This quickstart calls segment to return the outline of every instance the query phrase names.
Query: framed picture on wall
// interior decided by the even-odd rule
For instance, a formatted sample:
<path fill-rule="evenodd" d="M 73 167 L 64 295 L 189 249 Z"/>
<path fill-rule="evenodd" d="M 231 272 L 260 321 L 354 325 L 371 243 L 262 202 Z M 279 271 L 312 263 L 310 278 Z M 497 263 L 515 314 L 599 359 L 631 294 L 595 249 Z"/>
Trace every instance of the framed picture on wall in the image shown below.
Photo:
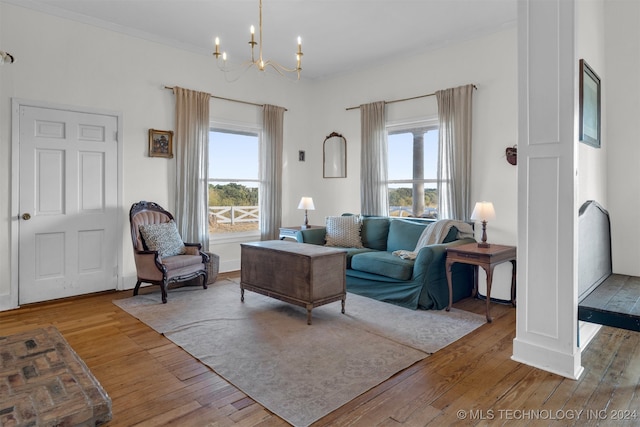
<path fill-rule="evenodd" d="M 579 62 L 579 141 L 600 149 L 601 143 L 601 97 L 600 78 L 586 62 L 583 58 Z"/>
<path fill-rule="evenodd" d="M 151 129 L 149 129 L 149 157 L 156 157 L 173 158 L 173 131 L 166 131 Z"/>

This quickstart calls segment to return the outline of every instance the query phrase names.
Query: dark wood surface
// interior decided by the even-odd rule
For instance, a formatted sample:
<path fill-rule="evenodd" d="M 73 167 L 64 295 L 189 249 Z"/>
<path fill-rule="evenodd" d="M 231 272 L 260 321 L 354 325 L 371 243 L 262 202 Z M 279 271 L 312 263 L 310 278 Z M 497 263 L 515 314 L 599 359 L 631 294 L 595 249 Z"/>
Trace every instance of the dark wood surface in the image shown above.
<path fill-rule="evenodd" d="M 640 331 L 640 277 L 612 274 L 585 297 L 578 305 L 578 316 L 579 320 L 636 331 Z"/>
<path fill-rule="evenodd" d="M 487 322 L 493 322 L 490 313 L 491 289 L 494 268 L 501 263 L 508 262 L 512 262 L 511 301 L 512 305 L 515 306 L 516 256 L 516 247 L 496 244 L 491 244 L 487 247 L 480 247 L 476 242 L 458 246 L 454 246 L 447 248 L 446 261 L 445 265 L 449 292 L 449 303 L 447 309 L 448 312 L 452 305 L 452 285 L 451 268 L 454 263 L 461 263 L 475 265 L 474 284 L 473 296 L 477 295 L 478 285 L 478 267 L 481 267 L 486 273 L 486 316 Z"/>
<path fill-rule="evenodd" d="M 584 372 L 578 380 L 572 380 L 511 360 L 517 310 L 509 304 L 492 304 L 493 320 L 457 341 L 399 373 L 316 422 L 313 426 L 442 426 L 446 425 L 519 426 L 635 426 L 639 424 L 640 392 L 640 333 L 603 326 L 581 356 Z M 279 426 L 288 425 L 166 338 L 113 304 L 111 300 L 131 297 L 130 291 L 104 293 L 24 306 L 19 309 L 0 313 L 0 329 L 4 335 L 54 324 L 88 366 L 112 399 L 113 418 L 108 427 L 141 425 L 156 426 Z M 560 419 L 514 420 L 515 411 L 529 414 L 544 411 L 584 411 L 580 417 Z M 454 308 L 484 314 L 484 301 L 468 298 L 454 304 Z M 229 278 L 239 283 L 239 273 L 221 273 L 218 279 Z M 140 293 L 159 292 L 156 286 L 142 288 Z M 492 420 L 478 418 L 490 412 L 494 415 Z M 623 420 L 611 419 L 618 414 Z"/>

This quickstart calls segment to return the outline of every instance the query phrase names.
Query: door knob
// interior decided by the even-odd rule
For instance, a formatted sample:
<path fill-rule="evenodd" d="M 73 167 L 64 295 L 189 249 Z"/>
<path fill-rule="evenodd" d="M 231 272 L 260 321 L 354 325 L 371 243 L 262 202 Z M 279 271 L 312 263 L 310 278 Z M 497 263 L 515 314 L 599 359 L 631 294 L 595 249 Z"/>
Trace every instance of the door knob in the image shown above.
<path fill-rule="evenodd" d="M 24 220 L 29 220 L 31 219 L 31 215 L 29 213 L 26 213 L 22 214 L 21 218 Z"/>

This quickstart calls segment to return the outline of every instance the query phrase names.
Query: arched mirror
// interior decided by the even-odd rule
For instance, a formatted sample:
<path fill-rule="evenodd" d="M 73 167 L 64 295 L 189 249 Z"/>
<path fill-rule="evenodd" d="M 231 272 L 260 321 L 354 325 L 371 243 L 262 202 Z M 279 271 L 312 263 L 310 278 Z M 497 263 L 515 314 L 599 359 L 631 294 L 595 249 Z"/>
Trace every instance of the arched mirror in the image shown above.
<path fill-rule="evenodd" d="M 323 178 L 345 178 L 347 175 L 347 157 L 346 140 L 340 133 L 333 132 L 325 138 L 323 146 Z"/>

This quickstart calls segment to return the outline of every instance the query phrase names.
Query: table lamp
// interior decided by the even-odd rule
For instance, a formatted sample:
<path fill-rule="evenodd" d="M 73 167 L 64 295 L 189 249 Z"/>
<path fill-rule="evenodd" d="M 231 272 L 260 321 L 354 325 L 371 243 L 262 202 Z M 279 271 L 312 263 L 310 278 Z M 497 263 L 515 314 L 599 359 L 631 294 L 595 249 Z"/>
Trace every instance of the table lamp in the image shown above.
<path fill-rule="evenodd" d="M 314 202 L 313 201 L 311 197 L 302 197 L 299 203 L 298 208 L 299 209 L 305 209 L 304 223 L 301 227 L 301 229 L 307 229 L 311 227 L 308 224 L 308 218 L 307 211 L 310 210 L 315 210 Z"/>
<path fill-rule="evenodd" d="M 471 216 L 471 220 L 478 220 L 482 222 L 482 242 L 478 243 L 478 247 L 482 248 L 486 248 L 490 247 L 490 244 L 486 243 L 487 239 L 486 228 L 487 221 L 495 219 L 495 211 L 492 202 L 481 201 L 476 203 Z"/>

